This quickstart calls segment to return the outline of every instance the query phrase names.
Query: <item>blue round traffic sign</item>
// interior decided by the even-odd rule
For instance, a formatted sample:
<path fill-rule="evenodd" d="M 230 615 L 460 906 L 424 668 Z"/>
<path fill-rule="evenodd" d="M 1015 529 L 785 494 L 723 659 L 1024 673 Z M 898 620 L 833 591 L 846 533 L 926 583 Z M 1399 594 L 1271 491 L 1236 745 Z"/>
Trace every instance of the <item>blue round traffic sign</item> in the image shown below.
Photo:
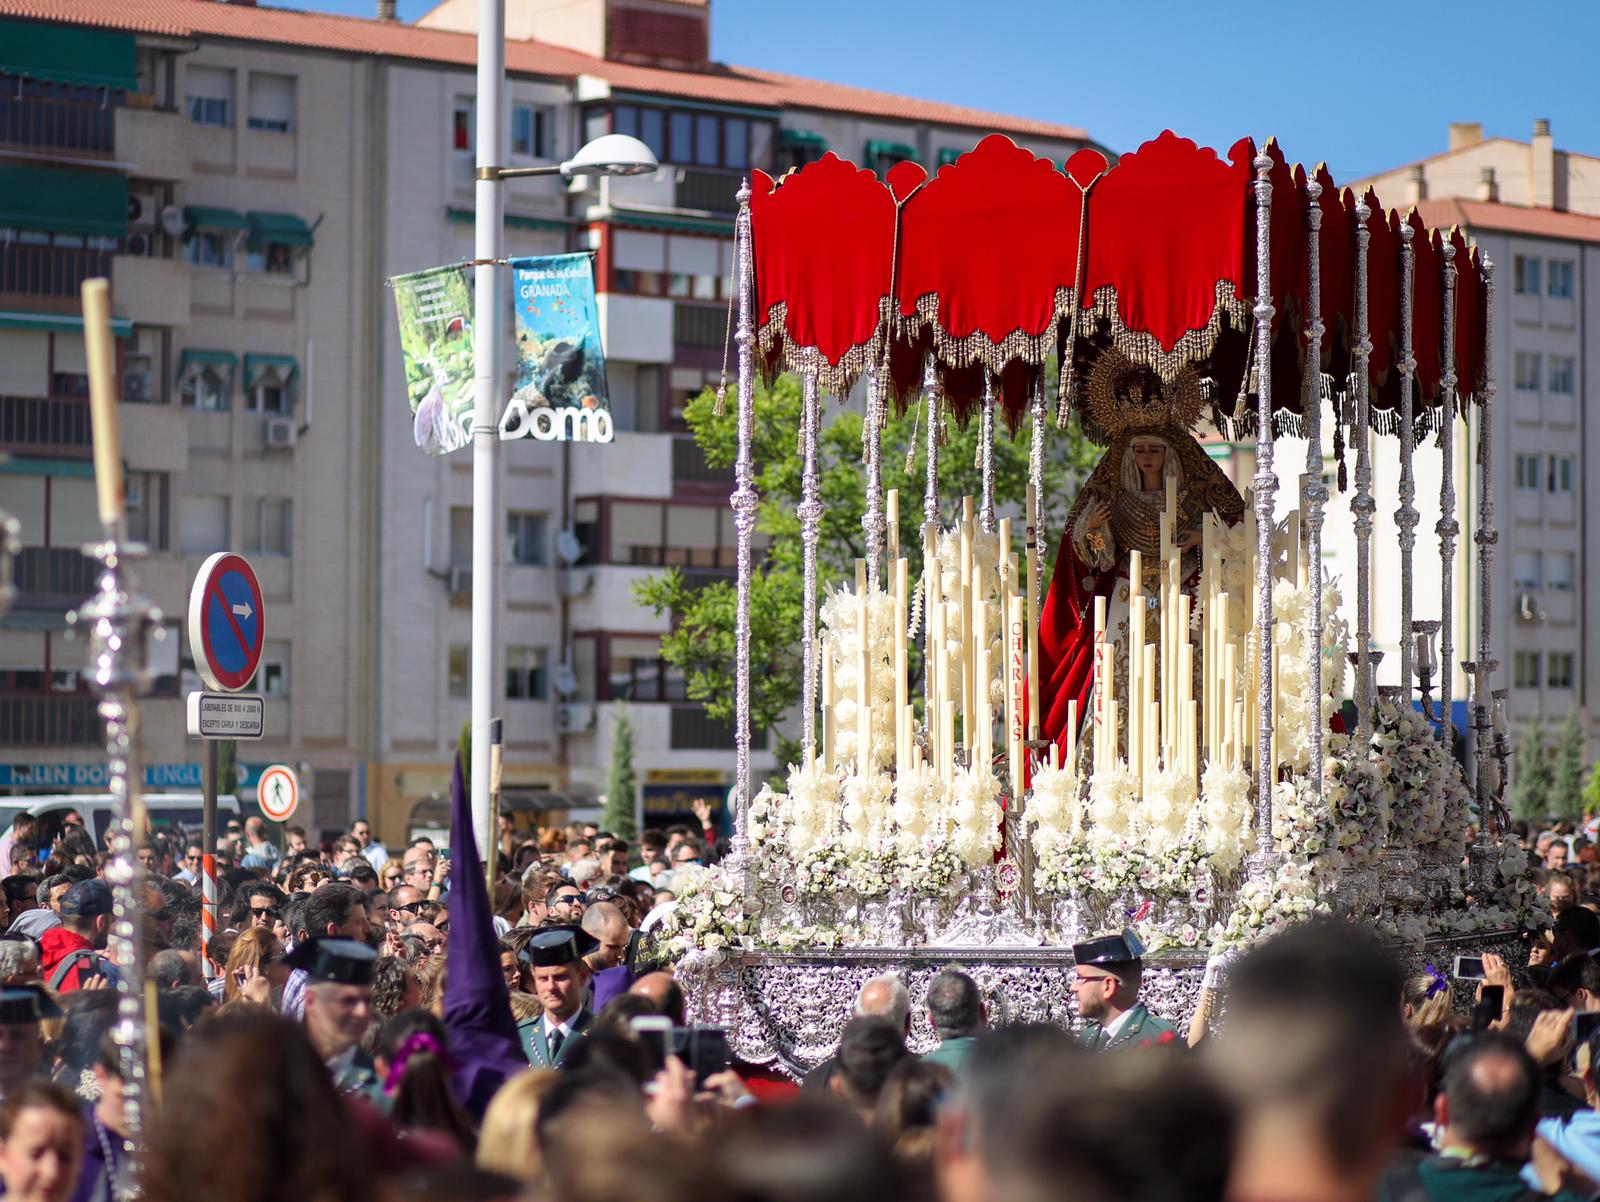
<path fill-rule="evenodd" d="M 265 628 L 260 585 L 248 562 L 236 554 L 221 552 L 208 557 L 194 581 L 189 607 L 189 628 L 191 649 L 200 674 L 209 688 L 238 692 L 247 686 L 257 670 L 264 644 Z"/>

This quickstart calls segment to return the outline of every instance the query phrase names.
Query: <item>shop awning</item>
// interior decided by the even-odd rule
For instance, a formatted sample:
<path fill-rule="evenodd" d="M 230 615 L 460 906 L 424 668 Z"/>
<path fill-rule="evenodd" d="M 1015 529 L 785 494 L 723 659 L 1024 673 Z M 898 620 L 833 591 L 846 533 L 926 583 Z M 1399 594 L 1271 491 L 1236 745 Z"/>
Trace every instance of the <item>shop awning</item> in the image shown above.
<path fill-rule="evenodd" d="M 779 130 L 780 146 L 806 148 L 816 151 L 819 155 L 829 149 L 826 137 L 810 131 L 785 128 Z"/>
<path fill-rule="evenodd" d="M 251 211 L 246 216 L 249 228 L 248 247 L 254 251 L 269 243 L 285 244 L 295 246 L 313 246 L 313 236 L 311 230 L 301 218 L 292 214 L 256 211 Z"/>
<path fill-rule="evenodd" d="M 719 235 L 728 235 L 734 232 L 733 220 L 647 213 L 632 210 L 614 209 L 612 219 L 614 224 L 625 228 Z"/>
<path fill-rule="evenodd" d="M 126 235 L 128 203 L 127 175 L 59 170 L 36 166 L 0 164 L 0 227 L 119 238 Z"/>
<path fill-rule="evenodd" d="M 76 26 L 23 21 L 0 22 L 0 72 L 38 80 L 128 90 L 137 88 L 135 37 L 131 34 Z"/>
<path fill-rule="evenodd" d="M 48 332 L 81 332 L 83 327 L 82 318 L 68 315 L 4 311 L 0 311 L 0 328 Z M 113 317 L 111 321 L 114 336 L 124 338 L 131 336 L 133 323 L 130 319 Z"/>
<path fill-rule="evenodd" d="M 244 357 L 245 378 L 248 386 L 253 386 L 261 372 L 271 369 L 277 370 L 281 379 L 287 382 L 292 380 L 298 372 L 298 361 L 294 356 L 247 353 Z"/>
<path fill-rule="evenodd" d="M 937 158 L 937 166 L 941 167 L 955 163 L 963 152 L 960 150 L 947 148 L 939 151 Z"/>
<path fill-rule="evenodd" d="M 917 154 L 914 148 L 905 144 L 887 141 L 870 140 L 866 143 L 865 158 L 868 163 L 873 163 L 882 157 L 895 161 L 917 161 Z"/>
<path fill-rule="evenodd" d="M 230 209 L 204 206 L 187 206 L 183 209 L 186 227 L 216 230 L 243 230 L 248 227 L 244 215 Z"/>
<path fill-rule="evenodd" d="M 238 360 L 235 354 L 225 351 L 197 349 L 186 349 L 181 352 L 178 373 L 180 379 L 193 369 L 205 366 L 224 368 L 231 372 L 237 365 Z"/>

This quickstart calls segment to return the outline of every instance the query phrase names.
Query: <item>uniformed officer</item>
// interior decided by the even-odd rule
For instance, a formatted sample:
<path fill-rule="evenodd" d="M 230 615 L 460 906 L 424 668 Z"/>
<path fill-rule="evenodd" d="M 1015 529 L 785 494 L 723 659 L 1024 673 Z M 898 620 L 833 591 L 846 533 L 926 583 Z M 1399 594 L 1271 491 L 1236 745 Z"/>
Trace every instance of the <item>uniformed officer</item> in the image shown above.
<path fill-rule="evenodd" d="M 61 1011 L 53 1000 L 38 986 L 18 986 L 0 989 L 0 1101 L 27 1080 L 40 1076 L 44 1065 L 44 1045 L 40 1029 L 41 1019 L 60 1017 Z"/>
<path fill-rule="evenodd" d="M 1119 934 L 1101 936 L 1072 946 L 1075 964 L 1072 986 L 1080 1015 L 1086 1021 L 1082 1035 L 1084 1046 L 1092 1052 L 1139 1045 L 1172 1042 L 1178 1035 L 1171 1025 L 1151 1014 L 1138 998 L 1144 948 L 1133 929 L 1125 929 Z"/>
<path fill-rule="evenodd" d="M 518 1033 L 530 1064 L 537 1067 L 559 1067 L 592 1024 L 595 1017 L 585 1004 L 585 994 L 590 974 L 583 957 L 597 947 L 597 941 L 577 925 L 561 925 L 542 929 L 525 944 L 518 956 L 522 962 L 523 988 L 536 996 L 542 1008 L 542 1014 L 519 1024 Z"/>
<path fill-rule="evenodd" d="M 371 1018 L 371 991 L 378 953 L 363 942 L 344 938 L 325 936 L 307 938 L 284 960 L 288 966 L 305 970 L 309 981 L 303 1015 L 308 1036 L 328 1068 L 340 1093 L 362 1093 L 377 1099 L 382 1089 L 372 1059 L 359 1045 Z"/>

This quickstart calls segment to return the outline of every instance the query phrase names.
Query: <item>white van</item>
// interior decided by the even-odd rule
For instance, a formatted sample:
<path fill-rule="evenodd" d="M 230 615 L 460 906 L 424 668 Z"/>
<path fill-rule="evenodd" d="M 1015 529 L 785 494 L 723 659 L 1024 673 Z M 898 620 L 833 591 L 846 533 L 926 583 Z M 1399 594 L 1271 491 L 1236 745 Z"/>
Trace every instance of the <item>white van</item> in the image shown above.
<path fill-rule="evenodd" d="M 40 842 L 49 847 L 60 832 L 64 815 L 74 809 L 85 819 L 87 831 L 94 837 L 97 848 L 106 848 L 105 836 L 114 816 L 113 797 L 108 793 L 62 793 L 58 794 L 6 797 L 0 798 L 0 834 L 8 829 L 17 814 L 25 812 L 41 819 Z M 155 831 L 171 830 L 179 824 L 189 833 L 196 834 L 202 829 L 203 799 L 199 792 L 147 792 L 142 796 Z M 220 828 L 230 819 L 241 819 L 241 807 L 236 795 L 229 794 L 218 797 L 218 823 Z"/>

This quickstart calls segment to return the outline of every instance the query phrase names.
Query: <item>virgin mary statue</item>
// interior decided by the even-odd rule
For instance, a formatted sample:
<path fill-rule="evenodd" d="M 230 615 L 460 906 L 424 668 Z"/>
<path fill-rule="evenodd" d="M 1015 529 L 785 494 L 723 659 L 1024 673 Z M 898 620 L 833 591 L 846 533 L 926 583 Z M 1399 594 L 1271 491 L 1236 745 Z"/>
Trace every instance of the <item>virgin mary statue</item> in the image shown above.
<path fill-rule="evenodd" d="M 1182 551 L 1183 590 L 1197 597 L 1201 567 L 1201 529 L 1205 515 L 1213 512 L 1230 527 L 1242 518 L 1245 503 L 1237 490 L 1170 408 L 1148 395 L 1162 388 L 1145 370 L 1127 364 L 1121 378 L 1111 385 L 1095 418 L 1098 429 L 1121 425 L 1070 510 L 1042 610 L 1040 637 L 1041 736 L 1064 746 L 1070 701 L 1076 701 L 1080 723 L 1089 716 L 1094 677 L 1094 600 L 1107 598 L 1107 640 L 1115 640 L 1119 696 L 1126 687 L 1130 550 L 1140 550 L 1143 561 L 1143 593 L 1147 600 L 1156 596 L 1160 570 L 1160 518 L 1165 509 L 1168 480 L 1176 487 L 1176 508 L 1172 540 Z M 1147 391 L 1144 398 L 1127 396 L 1129 385 Z M 1149 418 L 1169 418 L 1155 425 Z"/>

